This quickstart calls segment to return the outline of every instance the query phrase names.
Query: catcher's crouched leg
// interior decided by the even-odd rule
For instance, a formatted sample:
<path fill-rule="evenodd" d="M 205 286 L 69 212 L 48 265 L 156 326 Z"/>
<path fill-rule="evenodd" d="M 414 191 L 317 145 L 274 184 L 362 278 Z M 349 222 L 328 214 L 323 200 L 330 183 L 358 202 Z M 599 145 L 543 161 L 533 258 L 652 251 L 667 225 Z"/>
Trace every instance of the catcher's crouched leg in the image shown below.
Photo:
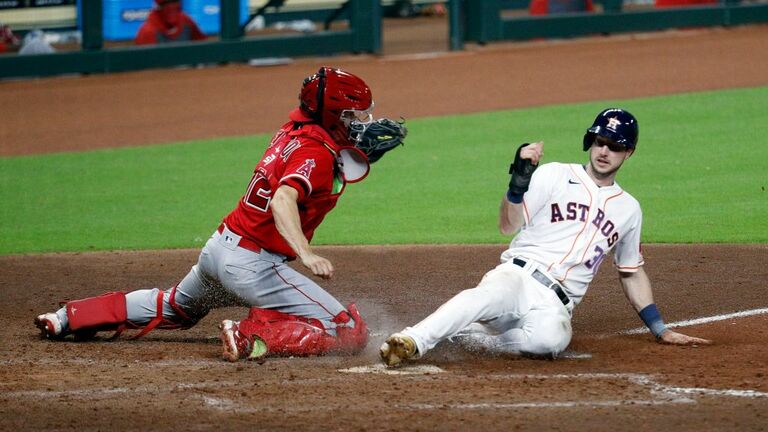
<path fill-rule="evenodd" d="M 66 303 L 66 310 L 69 327 L 69 331 L 75 334 L 76 340 L 82 340 L 92 337 L 99 331 L 115 331 L 114 339 L 127 329 L 142 329 L 130 339 L 138 339 L 155 328 L 167 329 L 190 328 L 195 322 L 189 319 L 174 301 L 176 290 L 176 286 L 170 290 L 169 304 L 178 317 L 172 321 L 163 317 L 163 307 L 165 292 L 156 289 L 135 291 L 128 294 L 121 292 L 111 292 L 95 297 L 72 301 Z M 152 310 L 153 316 L 134 321 L 128 319 L 128 296 L 137 296 L 146 297 L 149 304 L 143 305 L 148 310 Z"/>
<path fill-rule="evenodd" d="M 74 333 L 77 339 L 87 339 L 94 336 L 99 331 L 115 331 L 126 322 L 127 316 L 125 293 L 121 292 L 110 292 L 99 296 L 67 302 L 65 307 L 70 332 Z"/>
<path fill-rule="evenodd" d="M 127 312 L 125 294 L 121 292 L 111 292 L 99 296 L 62 303 L 62 307 L 58 312 L 41 314 L 35 318 L 34 323 L 41 331 L 41 337 L 53 340 L 64 340 L 67 335 L 72 334 L 76 341 L 92 339 L 98 331 L 107 330 L 117 330 L 126 322 Z"/>
<path fill-rule="evenodd" d="M 337 324 L 335 328 L 336 336 L 329 332 L 319 320 L 291 315 L 277 311 L 252 307 L 248 317 L 238 322 L 224 320 L 221 325 L 222 332 L 223 358 L 230 361 L 246 358 L 250 360 L 260 360 L 267 355 L 286 356 L 300 356 L 323 355 L 329 353 L 354 354 L 366 347 L 368 337 L 366 325 L 354 304 L 348 306 L 348 311 L 342 311 L 332 321 Z"/>

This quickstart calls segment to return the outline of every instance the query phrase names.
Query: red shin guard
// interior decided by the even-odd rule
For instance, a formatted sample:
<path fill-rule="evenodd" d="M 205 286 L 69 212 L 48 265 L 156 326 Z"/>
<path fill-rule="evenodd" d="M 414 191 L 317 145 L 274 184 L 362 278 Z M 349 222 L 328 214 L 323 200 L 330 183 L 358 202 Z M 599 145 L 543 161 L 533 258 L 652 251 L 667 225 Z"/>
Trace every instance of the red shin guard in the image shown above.
<path fill-rule="evenodd" d="M 126 294 L 122 292 L 113 292 L 94 297 L 68 302 L 66 304 L 70 330 L 81 335 L 86 340 L 98 331 L 117 331 L 111 339 L 117 338 L 125 329 L 142 329 L 130 339 L 138 339 L 155 328 L 166 329 L 188 329 L 197 322 L 190 319 L 186 314 L 175 302 L 176 286 L 171 289 L 169 299 L 169 304 L 178 317 L 168 319 L 164 318 L 163 313 L 164 291 L 158 291 L 156 299 L 156 317 L 145 324 L 138 324 L 127 320 Z"/>
<path fill-rule="evenodd" d="M 66 310 L 69 323 L 69 327 L 71 331 L 90 328 L 108 328 L 112 327 L 116 328 L 120 325 L 126 323 L 127 315 L 125 293 L 121 292 L 114 292 L 80 300 L 71 301 L 66 304 Z"/>

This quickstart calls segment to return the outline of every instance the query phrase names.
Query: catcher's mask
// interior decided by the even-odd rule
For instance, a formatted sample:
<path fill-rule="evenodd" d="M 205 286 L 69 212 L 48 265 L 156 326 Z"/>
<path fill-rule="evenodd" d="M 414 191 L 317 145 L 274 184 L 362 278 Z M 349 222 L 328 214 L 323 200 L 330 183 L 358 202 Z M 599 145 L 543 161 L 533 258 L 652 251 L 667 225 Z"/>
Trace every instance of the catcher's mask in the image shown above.
<path fill-rule="evenodd" d="M 290 118 L 295 121 L 313 121 L 321 125 L 337 142 L 337 146 L 355 145 L 368 125 L 373 121 L 372 111 L 374 105 L 370 88 L 361 78 L 342 70 L 328 67 L 321 67 L 318 72 L 308 77 L 304 81 L 299 95 L 300 107 L 292 112 Z"/>
<path fill-rule="evenodd" d="M 592 145 L 597 135 L 605 137 L 610 139 L 621 145 L 626 149 L 635 149 L 639 135 L 639 130 L 638 123 L 635 117 L 629 112 L 619 108 L 608 108 L 599 113 L 592 125 L 586 132 L 583 139 L 583 148 L 586 152 Z"/>

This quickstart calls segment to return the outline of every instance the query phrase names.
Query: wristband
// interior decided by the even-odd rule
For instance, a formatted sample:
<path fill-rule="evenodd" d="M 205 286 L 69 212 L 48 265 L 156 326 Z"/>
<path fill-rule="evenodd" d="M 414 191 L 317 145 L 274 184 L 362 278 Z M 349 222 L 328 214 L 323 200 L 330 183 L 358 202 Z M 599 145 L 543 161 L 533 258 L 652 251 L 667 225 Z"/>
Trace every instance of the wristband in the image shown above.
<path fill-rule="evenodd" d="M 654 335 L 655 337 L 659 338 L 661 335 L 667 328 L 655 304 L 651 304 L 643 308 L 638 314 L 645 324 Z"/>
<path fill-rule="evenodd" d="M 520 204 L 523 200 L 523 195 L 525 194 L 517 194 L 513 193 L 511 189 L 509 189 L 506 194 L 507 200 L 512 203 L 516 204 Z"/>

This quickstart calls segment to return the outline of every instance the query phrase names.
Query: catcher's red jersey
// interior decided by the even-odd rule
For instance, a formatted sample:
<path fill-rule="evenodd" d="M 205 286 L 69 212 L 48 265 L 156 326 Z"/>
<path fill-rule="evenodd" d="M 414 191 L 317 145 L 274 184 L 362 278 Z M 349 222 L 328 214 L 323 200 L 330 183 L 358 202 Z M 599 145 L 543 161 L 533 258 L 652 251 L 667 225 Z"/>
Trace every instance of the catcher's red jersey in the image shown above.
<path fill-rule="evenodd" d="M 257 165 L 246 192 L 232 212 L 224 218 L 224 222 L 230 230 L 252 241 L 268 251 L 284 255 L 291 259 L 296 257 L 295 253 L 279 233 L 275 225 L 269 201 L 280 185 L 288 185 L 299 191 L 298 206 L 302 230 L 306 238 L 311 241 L 315 230 L 329 211 L 334 207 L 345 186 L 343 179 L 337 174 L 335 157 L 330 148 L 333 142 L 330 136 L 319 126 L 312 124 L 304 124 L 294 131 L 295 122 L 288 122 L 274 136 L 262 159 Z"/>

